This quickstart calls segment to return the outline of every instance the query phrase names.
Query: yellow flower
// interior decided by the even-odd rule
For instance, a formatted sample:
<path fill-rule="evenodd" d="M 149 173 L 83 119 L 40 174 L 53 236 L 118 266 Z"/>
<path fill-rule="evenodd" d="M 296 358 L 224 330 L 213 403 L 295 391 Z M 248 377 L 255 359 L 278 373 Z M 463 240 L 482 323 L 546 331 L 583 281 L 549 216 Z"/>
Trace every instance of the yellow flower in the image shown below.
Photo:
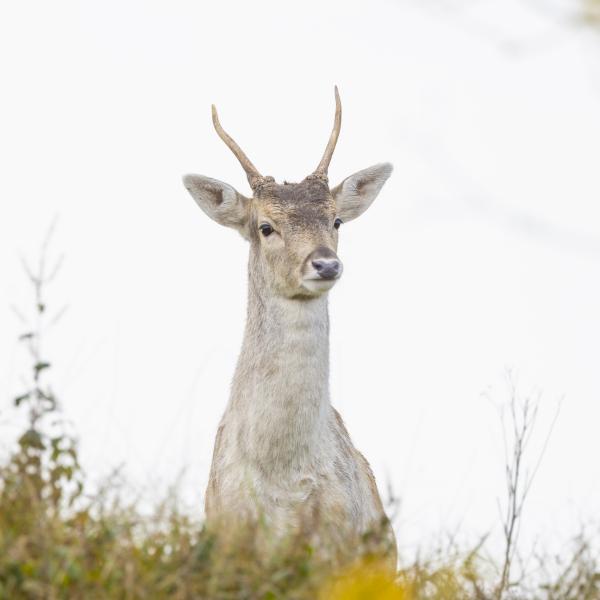
<path fill-rule="evenodd" d="M 322 591 L 319 600 L 411 600 L 409 593 L 399 585 L 386 567 L 377 563 L 362 563 L 332 580 Z"/>

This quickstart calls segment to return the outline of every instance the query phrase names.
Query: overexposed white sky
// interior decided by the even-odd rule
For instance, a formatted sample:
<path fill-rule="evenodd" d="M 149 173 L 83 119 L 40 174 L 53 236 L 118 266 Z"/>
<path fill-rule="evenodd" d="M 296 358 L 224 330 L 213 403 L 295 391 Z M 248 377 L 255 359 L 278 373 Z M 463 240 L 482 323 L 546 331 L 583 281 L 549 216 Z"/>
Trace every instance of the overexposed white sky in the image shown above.
<path fill-rule="evenodd" d="M 541 394 L 540 416 L 530 459 L 532 469 L 561 397 L 561 412 L 529 498 L 523 542 L 562 540 L 596 517 L 600 499 L 600 315 L 600 63 L 597 37 L 561 22 L 524 0 L 503 2 L 333 1 L 326 3 L 147 1 L 31 1 L 0 7 L 1 96 L 0 103 L 0 449 L 6 450 L 12 437 L 10 405 L 28 361 L 16 338 L 22 327 L 8 306 L 25 306 L 30 292 L 19 261 L 20 254 L 33 258 L 55 214 L 60 216 L 51 251 L 67 255 L 60 276 L 49 290 L 49 306 L 70 305 L 67 314 L 46 339 L 55 389 L 80 438 L 85 467 L 98 477 L 120 464 L 142 497 L 151 497 L 185 470 L 184 493 L 200 507 L 217 423 L 225 406 L 245 320 L 247 246 L 239 236 L 214 224 L 198 209 L 181 184 L 182 173 L 195 172 L 219 178 L 248 193 L 243 170 L 212 129 L 209 104 L 216 103 L 223 123 L 263 173 L 298 181 L 316 167 L 332 126 L 334 82 L 339 85 L 344 109 L 342 132 L 330 171 L 333 183 L 376 162 L 391 161 L 396 170 L 372 208 L 361 219 L 342 227 L 339 252 L 345 266 L 344 278 L 331 294 L 332 397 L 357 445 L 371 462 L 383 490 L 388 480 L 403 502 L 396 530 L 403 550 L 425 544 L 443 529 L 465 534 L 499 533 L 497 503 L 504 490 L 502 435 L 496 405 L 506 400 L 505 370 L 512 369 L 523 394 Z"/>

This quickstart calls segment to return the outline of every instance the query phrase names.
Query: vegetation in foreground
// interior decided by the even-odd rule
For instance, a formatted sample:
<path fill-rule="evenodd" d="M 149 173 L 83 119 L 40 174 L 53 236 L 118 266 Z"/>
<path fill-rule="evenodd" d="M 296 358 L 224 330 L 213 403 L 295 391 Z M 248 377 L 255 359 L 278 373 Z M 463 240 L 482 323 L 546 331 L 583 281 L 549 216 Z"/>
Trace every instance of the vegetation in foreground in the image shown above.
<path fill-rule="evenodd" d="M 394 576 L 386 569 L 381 540 L 374 531 L 346 553 L 324 553 L 322 547 L 310 547 L 301 533 L 277 544 L 276 551 L 267 553 L 256 548 L 257 525 L 234 531 L 209 532 L 198 519 L 180 510 L 174 494 L 148 515 L 132 502 L 123 501 L 123 485 L 111 482 L 92 494 L 78 460 L 77 443 L 60 417 L 57 401 L 48 382 L 51 365 L 42 354 L 41 341 L 48 313 L 43 296 L 44 286 L 55 276 L 57 268 L 47 271 L 43 255 L 36 272 L 27 269 L 35 294 L 33 317 L 20 339 L 30 352 L 32 363 L 27 386 L 14 401 L 15 416 L 25 417 L 26 425 L 12 453 L 0 465 L 0 599 L 190 598 L 223 599 L 431 600 L 452 599 L 495 600 L 514 598 L 549 600 L 600 600 L 600 564 L 585 538 L 578 539 L 568 557 L 540 557 L 535 583 L 528 573 L 515 568 L 518 526 L 531 480 L 522 480 L 522 460 L 536 416 L 530 402 L 518 403 L 514 392 L 510 407 L 512 437 L 507 455 L 507 499 L 503 521 L 506 549 L 501 565 L 494 565 L 482 552 L 482 545 L 465 552 L 452 546 L 432 554 L 428 559 L 402 564 Z"/>

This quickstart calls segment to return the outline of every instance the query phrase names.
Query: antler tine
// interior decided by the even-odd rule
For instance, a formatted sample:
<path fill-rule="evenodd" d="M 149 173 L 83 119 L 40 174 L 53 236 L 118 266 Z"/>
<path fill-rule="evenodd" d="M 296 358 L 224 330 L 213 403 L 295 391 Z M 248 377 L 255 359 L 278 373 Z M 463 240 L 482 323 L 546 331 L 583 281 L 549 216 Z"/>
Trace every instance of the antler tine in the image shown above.
<path fill-rule="evenodd" d="M 342 112 L 341 103 L 337 86 L 336 84 L 335 89 L 336 112 L 335 110 L 334 125 L 330 137 L 323 156 L 316 170 L 315 170 L 314 175 L 326 179 L 329 165 L 340 133 Z"/>
<path fill-rule="evenodd" d="M 213 124 L 217 133 L 233 153 L 236 157 L 245 171 L 251 188 L 254 189 L 260 185 L 264 180 L 264 178 L 235 141 L 225 132 L 220 123 L 215 105 L 213 103 L 212 108 L 212 116 Z"/>

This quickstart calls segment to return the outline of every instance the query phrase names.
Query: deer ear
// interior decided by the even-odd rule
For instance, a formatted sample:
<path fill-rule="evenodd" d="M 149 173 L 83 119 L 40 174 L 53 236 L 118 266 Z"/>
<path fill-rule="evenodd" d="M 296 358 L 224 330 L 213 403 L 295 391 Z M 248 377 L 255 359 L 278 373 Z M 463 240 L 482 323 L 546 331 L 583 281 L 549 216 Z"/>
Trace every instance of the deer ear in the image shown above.
<path fill-rule="evenodd" d="M 248 220 L 248 199 L 240 194 L 231 186 L 218 180 L 199 175 L 190 174 L 183 177 L 184 185 L 201 209 L 211 218 L 219 224 L 236 229 L 247 238 L 246 227 Z"/>
<path fill-rule="evenodd" d="M 393 167 L 390 163 L 381 163 L 355 173 L 348 177 L 331 191 L 337 207 L 337 216 L 344 221 L 349 221 L 361 215 L 372 204 L 386 181 L 392 173 Z"/>

